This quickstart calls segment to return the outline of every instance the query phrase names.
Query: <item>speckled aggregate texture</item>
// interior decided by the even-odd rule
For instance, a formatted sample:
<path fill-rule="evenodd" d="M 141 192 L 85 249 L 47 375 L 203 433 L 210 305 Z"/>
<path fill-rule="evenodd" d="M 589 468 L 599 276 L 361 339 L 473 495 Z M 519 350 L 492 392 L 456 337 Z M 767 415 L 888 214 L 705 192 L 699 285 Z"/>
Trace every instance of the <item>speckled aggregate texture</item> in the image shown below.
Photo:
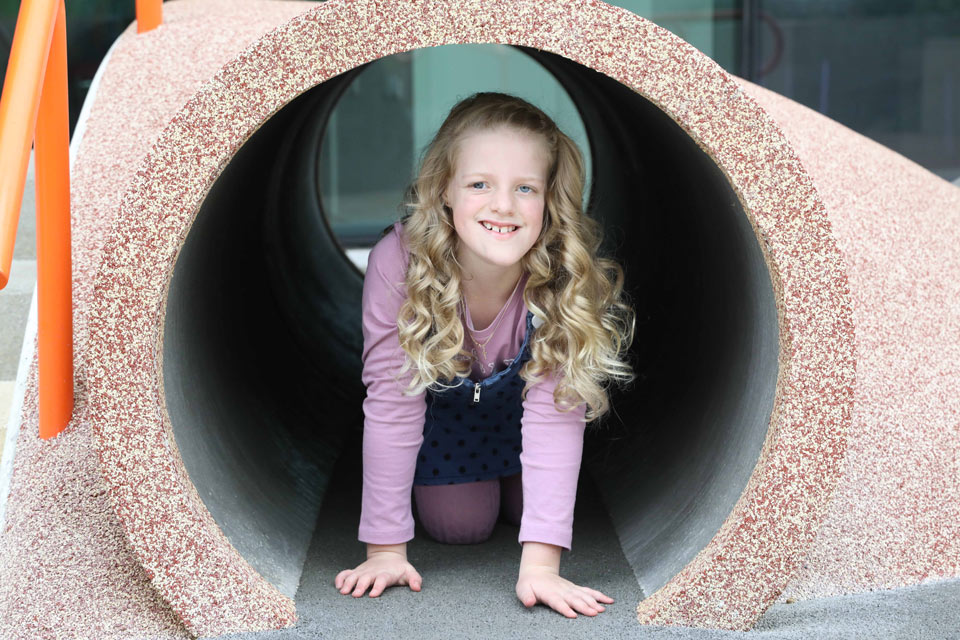
<path fill-rule="evenodd" d="M 551 51 L 610 76 L 644 95 L 679 123 L 727 175 L 750 219 L 770 270 L 780 325 L 779 376 L 769 433 L 751 479 L 736 506 L 708 546 L 672 580 L 637 606 L 640 622 L 746 630 L 783 592 L 799 598 L 915 583 L 925 578 L 958 576 L 957 511 L 957 324 L 957 232 L 958 190 L 909 162 L 792 103 L 737 81 L 690 45 L 627 11 L 598 2 L 536 1 L 383 2 L 330 0 L 326 3 L 178 0 L 164 5 L 164 27 L 139 37 L 128 31 L 109 64 L 74 171 L 74 289 L 78 387 L 75 419 L 59 438 L 44 442 L 37 439 L 35 370 L 30 376 L 0 558 L 0 625 L 67 628 L 56 613 L 65 598 L 74 598 L 72 634 L 104 637 L 204 635 L 287 626 L 296 620 L 292 602 L 257 574 L 220 533 L 186 475 L 163 402 L 161 353 L 166 293 L 178 253 L 209 187 L 242 143 L 275 112 L 309 87 L 373 59 L 416 48 L 459 43 L 515 44 Z M 58 596 L 23 597 L 39 579 Z"/>
<path fill-rule="evenodd" d="M 745 204 L 770 267 L 781 323 L 781 349 L 777 399 L 769 434 L 755 472 L 736 507 L 714 539 L 679 575 L 638 606 L 642 622 L 746 629 L 774 599 L 802 559 L 839 475 L 851 405 L 854 376 L 853 330 L 845 270 L 821 202 L 779 129 L 716 64 L 670 33 L 626 11 L 594 2 L 332 2 L 318 6 L 264 37 L 217 73 L 173 118 L 141 165 L 121 201 L 118 226 L 105 244 L 91 311 L 90 409 L 105 474 L 129 539 L 158 589 L 192 630 L 206 634 L 256 624 L 284 624 L 291 618 L 290 604 L 233 551 L 193 490 L 177 454 L 163 400 L 160 359 L 165 296 L 179 248 L 208 189 L 237 149 L 269 116 L 306 89 L 368 61 L 410 49 L 456 43 L 508 43 L 552 51 L 611 76 L 647 96 L 681 124 L 722 167 Z"/>
<path fill-rule="evenodd" d="M 771 114 L 791 142 L 827 207 L 836 241 L 847 263 L 858 352 L 855 398 L 842 479 L 828 507 L 824 521 L 802 565 L 781 596 L 798 600 L 916 584 L 960 576 L 960 189 L 900 155 L 795 102 L 743 80 L 741 86 Z"/>
<path fill-rule="evenodd" d="M 141 561 L 127 539 L 141 534 L 124 528 L 116 514 L 116 504 L 101 473 L 89 411 L 90 391 L 87 365 L 90 342 L 88 331 L 95 276 L 101 265 L 103 246 L 117 220 L 120 200 L 142 160 L 171 116 L 223 65 L 269 29 L 306 10 L 311 4 L 277 1 L 254 3 L 226 2 L 173 2 L 164 4 L 164 25 L 140 36 L 132 24 L 120 38 L 103 73 L 71 174 L 75 409 L 71 422 L 55 439 L 41 440 L 38 436 L 38 403 L 36 350 L 28 373 L 4 526 L 0 536 L 0 638 L 190 638 L 178 614 L 152 584 L 150 564 Z M 127 372 L 154 364 L 120 357 L 119 371 Z M 156 471 L 153 465 L 139 470 L 148 474 Z M 216 30 L 207 26 L 216 15 Z M 128 446 L 140 447 L 136 438 Z"/>

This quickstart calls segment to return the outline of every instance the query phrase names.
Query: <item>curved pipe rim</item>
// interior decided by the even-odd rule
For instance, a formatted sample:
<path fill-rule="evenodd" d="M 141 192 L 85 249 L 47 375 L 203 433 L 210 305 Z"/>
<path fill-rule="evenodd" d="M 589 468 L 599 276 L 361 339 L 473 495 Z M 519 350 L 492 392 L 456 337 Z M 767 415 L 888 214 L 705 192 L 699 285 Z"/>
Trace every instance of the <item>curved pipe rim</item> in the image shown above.
<path fill-rule="evenodd" d="M 129 540 L 157 589 L 177 609 L 192 632 L 221 630 L 225 612 L 252 625 L 288 625 L 294 616 L 292 602 L 256 573 L 230 545 L 205 508 L 183 467 L 164 405 L 161 357 L 166 294 L 180 247 L 207 192 L 233 154 L 261 123 L 304 90 L 366 62 L 417 48 L 464 43 L 515 44 L 550 51 L 613 78 L 652 101 L 683 128 L 725 173 L 743 205 L 767 262 L 776 296 L 781 337 L 776 401 L 766 442 L 746 489 L 716 536 L 679 574 L 637 607 L 641 622 L 745 629 L 767 608 L 796 569 L 821 520 L 826 503 L 839 478 L 851 412 L 855 356 L 851 304 L 845 268 L 821 200 L 786 139 L 771 118 L 715 63 L 675 35 L 623 9 L 564 0 L 547 5 L 531 0 L 512 1 L 510 15 L 529 15 L 528 31 L 516 32 L 515 20 L 482 22 L 466 5 L 420 1 L 387 4 L 361 0 L 350 4 L 324 3 L 271 32 L 223 68 L 173 117 L 141 164 L 123 199 L 114 233 L 104 246 L 91 309 L 89 358 L 90 416 L 105 478 Z M 212 616 L 203 593 L 221 592 L 228 584 L 235 595 Z M 301 74 L 284 74 L 285 68 L 300 68 Z M 303 60 L 317 61 L 304 69 Z"/>

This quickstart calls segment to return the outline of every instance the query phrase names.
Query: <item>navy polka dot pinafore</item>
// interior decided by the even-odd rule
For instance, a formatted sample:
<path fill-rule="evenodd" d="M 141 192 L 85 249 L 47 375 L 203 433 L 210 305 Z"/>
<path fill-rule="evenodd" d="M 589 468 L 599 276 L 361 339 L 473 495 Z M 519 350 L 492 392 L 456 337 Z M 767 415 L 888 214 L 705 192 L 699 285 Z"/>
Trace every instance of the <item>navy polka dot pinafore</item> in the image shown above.
<path fill-rule="evenodd" d="M 414 479 L 414 485 L 442 485 L 480 481 L 520 473 L 522 390 L 525 383 L 518 373 L 530 357 L 529 340 L 534 329 L 532 312 L 527 311 L 526 332 L 519 354 L 508 367 L 478 382 L 460 376 L 456 387 L 435 391 L 427 389 L 423 444 L 419 452 Z"/>

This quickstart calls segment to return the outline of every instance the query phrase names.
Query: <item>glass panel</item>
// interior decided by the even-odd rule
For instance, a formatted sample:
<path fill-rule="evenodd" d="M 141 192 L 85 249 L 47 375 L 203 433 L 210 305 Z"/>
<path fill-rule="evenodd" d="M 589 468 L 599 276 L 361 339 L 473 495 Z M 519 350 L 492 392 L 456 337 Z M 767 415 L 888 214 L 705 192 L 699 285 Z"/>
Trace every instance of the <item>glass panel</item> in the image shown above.
<path fill-rule="evenodd" d="M 411 88 L 412 57 L 409 52 L 376 60 L 357 75 L 338 101 L 327 124 L 321 144 L 317 187 L 328 222 L 344 247 L 369 244 L 389 222 L 399 217 L 403 192 L 413 172 L 412 140 L 413 96 Z"/>
<path fill-rule="evenodd" d="M 82 105 L 93 78 L 105 54 L 116 39 L 135 18 L 135 0 L 67 0 L 66 16 L 70 125 L 71 133 L 77 121 Z M 20 3 L 14 0 L 0 0 L 0 75 L 4 79 Z"/>
<path fill-rule="evenodd" d="M 957 135 L 960 128 L 960 0 L 761 0 L 760 58 L 758 83 L 812 108 L 906 156 L 950 181 L 960 177 L 960 154 Z"/>
<path fill-rule="evenodd" d="M 667 29 L 691 44 L 729 70 L 735 65 L 739 51 L 739 29 L 741 0 L 621 0 L 610 3 L 614 5 L 625 8 Z"/>
<path fill-rule="evenodd" d="M 534 60 L 516 48 L 504 45 L 448 45 L 393 55 L 373 62 L 357 76 L 335 107 L 322 143 L 318 190 L 329 222 L 344 248 L 371 246 L 385 226 L 400 218 L 405 186 L 413 179 L 421 154 L 454 103 L 478 91 L 500 91 L 522 97 L 544 110 L 579 145 L 584 154 L 587 167 L 586 203 L 588 199 L 592 164 L 586 132 L 576 109 L 563 87 Z"/>

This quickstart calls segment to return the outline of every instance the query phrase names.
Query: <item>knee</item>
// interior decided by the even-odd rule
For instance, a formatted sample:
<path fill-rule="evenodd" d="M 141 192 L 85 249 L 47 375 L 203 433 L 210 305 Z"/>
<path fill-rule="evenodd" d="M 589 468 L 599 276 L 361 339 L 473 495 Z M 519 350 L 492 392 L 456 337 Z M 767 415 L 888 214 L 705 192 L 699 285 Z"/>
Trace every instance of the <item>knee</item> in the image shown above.
<path fill-rule="evenodd" d="M 432 539 L 445 544 L 476 544 L 489 540 L 495 527 L 499 510 L 499 491 L 470 491 L 471 496 L 460 495 L 462 491 L 452 490 L 453 485 L 449 489 L 445 487 L 415 487 L 414 497 L 419 520 L 424 530 Z"/>
<path fill-rule="evenodd" d="M 496 520 L 492 519 L 484 521 L 473 519 L 458 521 L 454 519 L 448 519 L 440 521 L 420 518 L 425 531 L 429 537 L 438 542 L 445 544 L 477 544 L 487 541 L 492 535 Z"/>

